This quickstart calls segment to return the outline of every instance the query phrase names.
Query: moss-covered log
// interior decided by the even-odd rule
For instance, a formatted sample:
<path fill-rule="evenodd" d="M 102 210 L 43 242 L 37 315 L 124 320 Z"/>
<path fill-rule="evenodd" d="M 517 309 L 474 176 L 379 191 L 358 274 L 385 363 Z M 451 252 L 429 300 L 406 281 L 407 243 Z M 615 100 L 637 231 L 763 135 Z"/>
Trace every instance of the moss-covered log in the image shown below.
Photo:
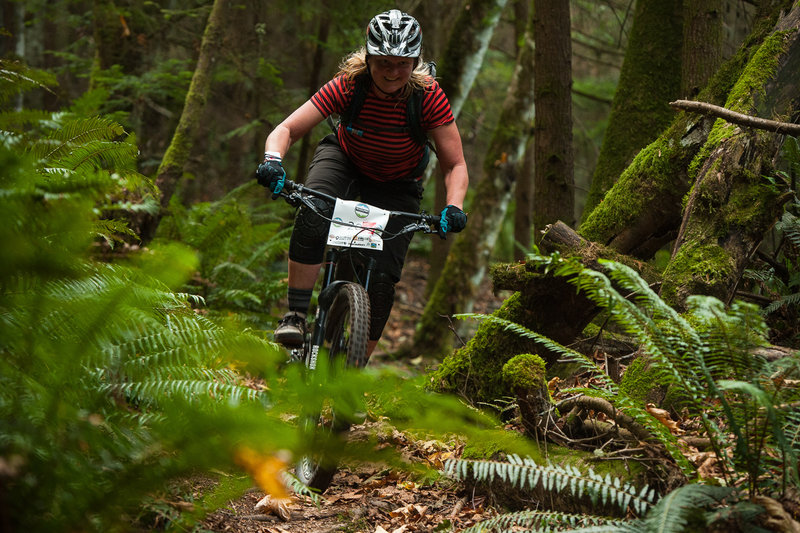
<path fill-rule="evenodd" d="M 599 310 L 590 300 L 577 291 L 567 278 L 554 276 L 540 272 L 532 263 L 497 264 L 489 271 L 495 290 L 509 290 L 515 292 L 494 315 L 521 325 L 562 344 L 571 343 L 595 316 Z M 434 390 L 456 393 L 464 396 L 470 402 L 493 402 L 515 394 L 503 380 L 503 367 L 510 359 L 519 354 L 533 353 L 542 358 L 549 370 L 559 357 L 530 339 L 525 339 L 495 323 L 483 322 L 467 345 L 447 356 L 437 370 L 432 373 L 430 385 Z M 601 268 L 597 259 L 622 260 L 652 283 L 657 277 L 646 264 L 624 257 L 605 247 L 583 240 L 563 224 L 557 224 L 558 230 L 549 231 L 543 242 L 549 243 L 550 249 L 559 247 L 581 257 L 583 263 L 592 268 Z"/>
<path fill-rule="evenodd" d="M 696 170 L 710 153 L 700 151 L 705 146 L 714 123 L 713 119 L 681 113 L 667 130 L 655 141 L 641 150 L 608 193 L 582 224 L 580 231 L 585 238 L 611 247 L 622 253 L 647 258 L 676 237 L 681 220 L 682 201 L 694 181 Z M 697 99 L 722 106 L 753 55 L 773 30 L 781 9 L 791 7 L 792 3 L 787 0 L 773 4 L 765 3 L 751 34 L 737 54 L 724 63 L 708 85 L 699 95 Z"/>
<path fill-rule="evenodd" d="M 683 221 L 670 263 L 665 273 L 661 296 L 669 303 L 680 308 L 689 294 L 711 294 L 730 303 L 736 287 L 764 235 L 780 216 L 784 204 L 792 195 L 768 177 L 775 173 L 772 165 L 782 146 L 783 137 L 772 132 L 736 126 L 720 119 L 716 123 L 708 141 L 692 166 L 696 169 L 696 182 L 688 198 Z M 796 91 L 800 80 L 800 5 L 797 5 L 777 26 L 752 59 L 729 96 L 726 108 L 741 113 L 792 122 L 800 118 L 800 94 Z"/>

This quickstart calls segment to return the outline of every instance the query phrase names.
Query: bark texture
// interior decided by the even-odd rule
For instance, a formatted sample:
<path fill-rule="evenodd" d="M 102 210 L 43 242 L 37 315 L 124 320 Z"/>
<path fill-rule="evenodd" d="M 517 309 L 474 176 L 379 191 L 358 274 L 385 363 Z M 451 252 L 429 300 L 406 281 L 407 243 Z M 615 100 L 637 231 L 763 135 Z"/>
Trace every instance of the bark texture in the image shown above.
<path fill-rule="evenodd" d="M 613 101 L 609 124 L 606 130 L 584 210 L 583 219 L 598 205 L 639 151 L 658 137 L 675 118 L 667 103 L 678 97 L 681 79 L 682 20 L 681 15 L 683 1 L 678 0 L 637 0 L 631 32 L 616 92 Z"/>
<path fill-rule="evenodd" d="M 571 34 L 569 0 L 534 0 L 533 32 L 535 41 L 534 81 L 534 95 L 536 112 L 534 130 L 534 171 L 533 218 L 534 232 L 543 229 L 545 225 L 561 220 L 572 225 L 574 218 L 574 163 L 572 139 L 572 109 Z"/>

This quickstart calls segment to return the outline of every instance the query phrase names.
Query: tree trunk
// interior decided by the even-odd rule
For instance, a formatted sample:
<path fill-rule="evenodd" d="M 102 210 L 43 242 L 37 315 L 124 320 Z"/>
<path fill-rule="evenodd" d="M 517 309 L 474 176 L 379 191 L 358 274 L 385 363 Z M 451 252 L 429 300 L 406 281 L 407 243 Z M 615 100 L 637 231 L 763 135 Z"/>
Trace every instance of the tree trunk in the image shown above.
<path fill-rule="evenodd" d="M 702 154 L 697 161 L 693 161 L 705 143 L 714 121 L 710 118 L 693 116 L 681 113 L 667 130 L 655 141 L 641 150 L 601 202 L 589 215 L 581 226 L 580 233 L 589 240 L 610 246 L 621 253 L 647 259 L 676 237 L 681 218 L 682 201 L 692 182 L 691 173 L 695 173 L 708 154 Z M 777 5 L 766 6 L 757 18 L 753 31 L 739 52 L 723 64 L 707 86 L 698 96 L 700 100 L 717 105 L 722 105 L 753 53 L 769 34 L 782 8 L 792 5 L 789 0 L 785 0 Z"/>
<path fill-rule="evenodd" d="M 464 9 L 454 25 L 443 57 L 438 68 L 437 77 L 450 103 L 453 114 L 457 118 L 483 62 L 483 58 L 507 0 L 478 0 L 469 4 L 469 9 Z M 433 243 L 426 293 L 431 294 L 444 265 L 452 240 L 444 241 L 438 240 Z M 437 166 L 435 157 L 432 157 L 428 169 L 429 175 L 436 174 L 434 208 L 439 209 L 446 205 L 444 181 Z"/>
<path fill-rule="evenodd" d="M 785 136 L 773 132 L 737 126 L 719 119 L 716 124 L 703 151 L 709 155 L 703 162 L 688 200 L 681 227 L 668 268 L 665 272 L 661 295 L 667 302 L 679 308 L 684 308 L 686 297 L 691 294 L 711 295 L 730 303 L 744 272 L 763 237 L 781 215 L 784 203 L 791 198 L 792 192 L 764 178 L 774 174 L 773 164 L 780 151 Z M 762 45 L 744 71 L 725 107 L 741 113 L 796 122 L 800 116 L 800 94 L 796 91 L 800 80 L 800 4 L 778 23 L 774 32 Z"/>
<path fill-rule="evenodd" d="M 533 43 L 529 33 L 525 41 L 527 45 L 520 52 L 514 74 L 484 165 L 484 174 L 476 186 L 476 197 L 481 199 L 470 208 L 468 226 L 456 238 L 443 270 L 429 299 L 414 338 L 414 351 L 431 355 L 442 355 L 451 345 L 447 319 L 443 318 L 457 312 L 469 311 L 486 270 L 491 252 L 502 228 L 502 222 L 511 199 L 526 145 L 533 108 Z"/>
<path fill-rule="evenodd" d="M 618 84 L 613 101 L 609 124 L 605 132 L 583 213 L 583 221 L 601 201 L 639 150 L 648 145 L 670 124 L 674 116 L 668 105 L 679 93 L 681 74 L 681 45 L 682 41 L 681 0 L 637 0 L 631 32 Z"/>
<path fill-rule="evenodd" d="M 161 193 L 160 204 L 162 210 L 145 223 L 142 232 L 143 241 L 149 241 L 154 237 L 158 224 L 179 184 L 191 151 L 193 141 L 200 132 L 203 126 L 200 120 L 203 114 L 211 84 L 215 57 L 224 43 L 222 38 L 225 18 L 232 0 L 215 0 L 204 32 L 197 64 L 186 97 L 183 110 L 176 130 L 160 164 L 157 174 L 156 183 Z"/>
<path fill-rule="evenodd" d="M 569 0 L 534 0 L 533 31 L 535 40 L 534 83 L 534 95 L 536 112 L 534 133 L 534 187 L 533 206 L 534 230 L 541 230 L 546 225 L 559 220 L 567 221 L 571 224 L 574 219 L 574 161 L 572 147 L 572 109 L 571 34 Z"/>
<path fill-rule="evenodd" d="M 724 41 L 723 12 L 730 0 L 697 0 L 689 2 L 684 2 L 683 11 L 684 22 L 683 29 L 683 48 L 681 66 L 682 71 L 680 96 L 684 98 L 694 98 L 706 84 L 722 62 Z"/>

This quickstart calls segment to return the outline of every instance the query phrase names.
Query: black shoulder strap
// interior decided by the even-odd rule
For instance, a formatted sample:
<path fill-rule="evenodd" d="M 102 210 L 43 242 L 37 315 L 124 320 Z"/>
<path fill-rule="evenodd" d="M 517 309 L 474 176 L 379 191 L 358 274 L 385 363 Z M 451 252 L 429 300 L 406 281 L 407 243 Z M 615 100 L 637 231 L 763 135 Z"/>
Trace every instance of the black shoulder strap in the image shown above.
<path fill-rule="evenodd" d="M 432 144 L 431 144 L 425 131 L 422 127 L 422 108 L 425 95 L 425 90 L 421 88 L 415 89 L 410 97 L 406 107 L 407 113 L 407 122 L 409 129 L 410 136 L 420 145 L 426 145 L 435 151 Z M 430 75 L 435 78 L 436 74 L 436 66 L 435 62 L 428 62 L 427 65 Z"/>
<path fill-rule="evenodd" d="M 416 143 L 423 145 L 428 142 L 428 138 L 421 125 L 422 113 L 422 105 L 424 97 L 424 89 L 415 89 L 410 96 L 406 106 L 406 110 L 407 122 L 409 130 L 409 134 Z"/>

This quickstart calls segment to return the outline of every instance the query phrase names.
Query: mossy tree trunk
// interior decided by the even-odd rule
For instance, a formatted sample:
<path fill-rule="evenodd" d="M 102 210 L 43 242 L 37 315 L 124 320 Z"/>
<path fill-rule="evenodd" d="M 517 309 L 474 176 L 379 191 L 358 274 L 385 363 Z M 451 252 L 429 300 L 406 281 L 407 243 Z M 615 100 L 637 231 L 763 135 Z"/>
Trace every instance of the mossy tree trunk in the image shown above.
<path fill-rule="evenodd" d="M 637 152 L 654 140 L 675 118 L 667 103 L 678 97 L 681 79 L 681 55 L 682 35 L 681 0 L 637 0 L 633 22 L 608 125 L 606 129 L 584 209 L 583 220 L 597 206 L 631 161 Z"/>
<path fill-rule="evenodd" d="M 181 181 L 194 141 L 203 128 L 201 121 L 211 86 L 214 63 L 214 59 L 223 45 L 223 33 L 224 23 L 229 9 L 233 8 L 233 0 L 215 0 L 209 16 L 203 36 L 197 63 L 185 100 L 179 123 L 157 171 L 156 183 L 161 193 L 160 203 L 161 211 L 145 223 L 142 232 L 142 240 L 149 241 L 154 237 L 158 224 Z"/>
<path fill-rule="evenodd" d="M 457 235 L 442 272 L 428 301 L 413 340 L 415 352 L 430 355 L 441 355 L 450 348 L 452 336 L 448 331 L 448 315 L 469 311 L 487 268 L 490 254 L 499 235 L 521 166 L 533 112 L 533 37 L 528 33 L 525 46 L 521 49 L 515 70 L 484 164 L 483 174 L 475 188 L 476 202 L 469 208 L 469 221 L 464 231 Z"/>
<path fill-rule="evenodd" d="M 670 127 L 653 142 L 637 154 L 630 166 L 625 169 L 619 179 L 581 225 L 580 234 L 589 240 L 610 246 L 621 253 L 647 259 L 676 237 L 682 214 L 682 201 L 694 180 L 694 175 L 708 154 L 696 159 L 707 139 L 715 120 L 705 117 L 698 117 L 681 113 Z M 782 8 L 790 7 L 791 1 L 785 0 L 767 6 L 760 12 L 753 31 L 737 54 L 723 64 L 706 87 L 698 96 L 698 100 L 718 105 L 724 105 L 732 88 L 742 74 L 752 55 L 771 32 Z"/>
<path fill-rule="evenodd" d="M 772 227 L 782 213 L 783 205 L 792 195 L 787 186 L 780 186 L 766 179 L 774 174 L 773 161 L 778 156 L 784 137 L 773 132 L 738 126 L 718 119 L 701 155 L 696 180 L 688 200 L 680 231 L 662 286 L 662 297 L 671 304 L 682 309 L 689 294 L 713 295 L 727 302 L 731 301 L 744 271 L 766 232 Z M 794 122 L 800 117 L 800 93 L 796 90 L 800 83 L 800 3 L 785 17 L 779 21 L 774 31 L 753 57 L 729 97 L 725 107 L 730 110 L 763 118 Z"/>
<path fill-rule="evenodd" d="M 473 85 L 481 66 L 490 41 L 502 13 L 508 0 L 478 0 L 469 3 L 468 9 L 463 9 L 452 29 L 442 58 L 437 68 L 437 77 L 450 103 L 454 115 L 457 119 L 461 109 Z M 433 244 L 426 293 L 430 294 L 443 268 L 452 240 L 446 241 L 437 240 Z M 443 208 L 446 202 L 444 181 L 435 163 L 435 157 L 432 156 L 428 174 L 436 174 L 434 208 Z"/>
<path fill-rule="evenodd" d="M 572 66 L 570 9 L 568 0 L 534 0 L 533 31 L 535 42 L 534 80 L 534 97 L 536 112 L 534 128 L 534 154 L 533 221 L 534 231 L 542 230 L 547 224 L 560 220 L 572 223 L 574 216 L 574 162 L 572 136 Z"/>

